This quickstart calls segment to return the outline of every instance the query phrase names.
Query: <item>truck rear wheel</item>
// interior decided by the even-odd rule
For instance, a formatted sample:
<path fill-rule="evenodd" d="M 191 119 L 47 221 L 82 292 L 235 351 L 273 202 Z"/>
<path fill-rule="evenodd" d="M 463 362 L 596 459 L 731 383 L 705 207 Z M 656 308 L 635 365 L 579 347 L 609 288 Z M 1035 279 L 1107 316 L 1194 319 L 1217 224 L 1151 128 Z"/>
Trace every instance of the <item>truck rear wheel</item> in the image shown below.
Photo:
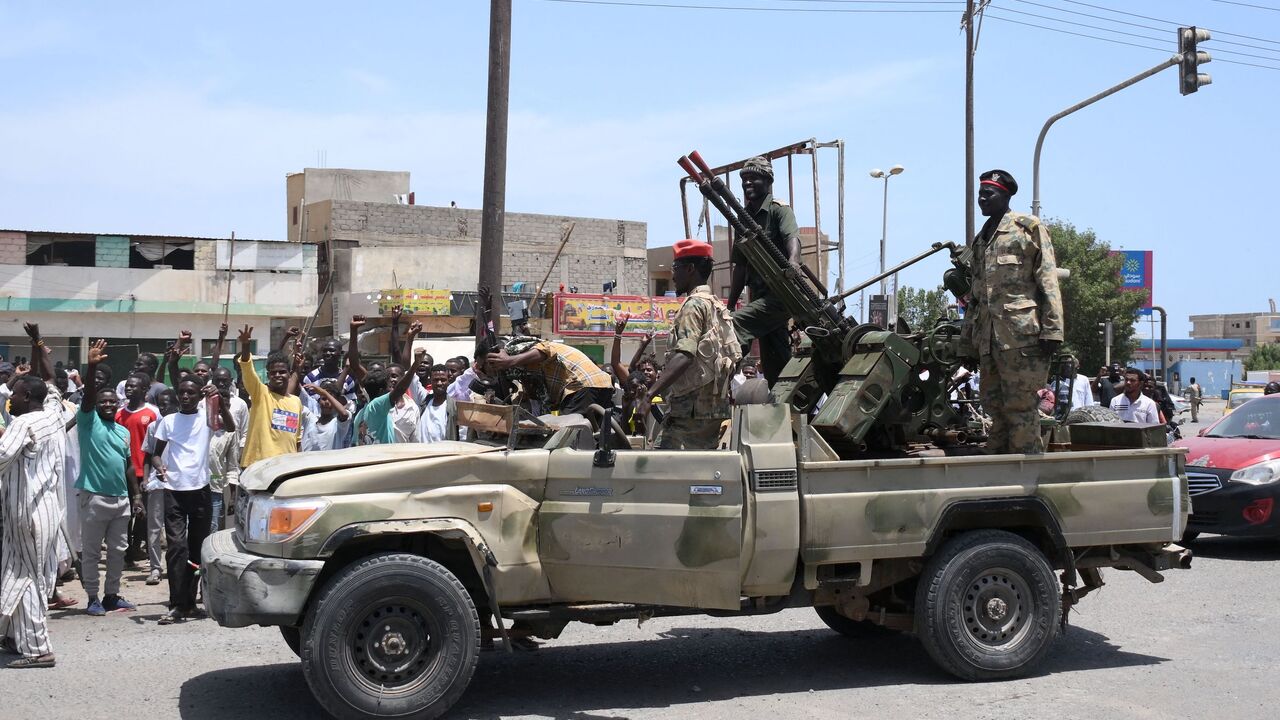
<path fill-rule="evenodd" d="M 1042 553 L 1024 538 L 1006 531 L 986 530 L 965 533 L 950 540 L 929 560 L 917 589 L 916 630 L 931 658 L 949 673 L 966 680 L 991 680 L 1011 678 L 1029 673 L 1043 659 L 1057 633 L 1061 610 L 1055 574 Z"/>
<path fill-rule="evenodd" d="M 435 718 L 447 711 L 465 691 L 474 671 L 479 653 L 480 629 L 477 612 L 463 584 L 444 566 L 418 555 L 385 553 L 368 557 L 343 570 L 326 584 L 303 626 L 301 655 L 304 675 L 319 704 L 340 720 L 396 717 Z"/>
<path fill-rule="evenodd" d="M 884 636 L 893 633 L 890 629 L 866 620 L 855 620 L 842 615 L 833 606 L 818 606 L 815 610 L 820 619 L 831 629 L 850 639 L 861 639 Z"/>

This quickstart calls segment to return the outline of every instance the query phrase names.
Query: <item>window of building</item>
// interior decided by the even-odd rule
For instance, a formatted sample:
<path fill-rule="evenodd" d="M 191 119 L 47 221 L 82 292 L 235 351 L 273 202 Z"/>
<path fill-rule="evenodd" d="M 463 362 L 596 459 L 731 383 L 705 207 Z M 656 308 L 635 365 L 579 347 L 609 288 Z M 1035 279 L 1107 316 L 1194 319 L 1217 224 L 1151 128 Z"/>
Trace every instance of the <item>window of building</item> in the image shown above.
<path fill-rule="evenodd" d="M 91 237 L 75 237 L 67 238 L 29 234 L 28 239 L 28 252 L 26 264 L 38 266 L 64 266 L 93 267 L 95 263 L 95 239 Z"/>
<path fill-rule="evenodd" d="M 668 291 L 670 287 L 670 280 L 663 278 L 658 278 L 654 280 L 654 296 L 664 296 Z"/>
<path fill-rule="evenodd" d="M 1251 321 L 1245 321 L 1244 326 L 1247 330 L 1248 329 L 1251 327 Z"/>
<path fill-rule="evenodd" d="M 154 269 L 161 265 L 172 269 L 187 270 L 194 270 L 194 244 L 189 240 L 158 238 L 143 240 L 133 240 L 130 244 L 130 254 L 129 267 L 136 269 Z"/>

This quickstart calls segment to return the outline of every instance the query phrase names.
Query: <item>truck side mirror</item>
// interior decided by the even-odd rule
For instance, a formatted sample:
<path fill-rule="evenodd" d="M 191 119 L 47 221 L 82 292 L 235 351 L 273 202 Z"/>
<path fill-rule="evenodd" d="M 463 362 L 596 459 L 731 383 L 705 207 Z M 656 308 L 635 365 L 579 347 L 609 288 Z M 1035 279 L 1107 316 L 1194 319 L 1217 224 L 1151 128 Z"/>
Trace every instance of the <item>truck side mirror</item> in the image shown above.
<path fill-rule="evenodd" d="M 613 433 L 613 407 L 605 410 L 596 442 L 596 448 L 593 458 L 593 467 L 614 467 L 617 453 L 611 448 L 611 437 Z"/>

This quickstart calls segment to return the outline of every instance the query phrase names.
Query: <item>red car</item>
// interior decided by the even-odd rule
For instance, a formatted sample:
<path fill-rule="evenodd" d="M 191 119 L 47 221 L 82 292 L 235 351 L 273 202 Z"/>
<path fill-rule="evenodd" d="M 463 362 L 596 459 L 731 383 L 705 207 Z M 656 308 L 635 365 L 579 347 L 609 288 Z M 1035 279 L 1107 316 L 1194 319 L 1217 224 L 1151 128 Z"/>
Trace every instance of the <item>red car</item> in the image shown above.
<path fill-rule="evenodd" d="M 1202 532 L 1255 537 L 1280 537 L 1280 467 L 1280 394 L 1248 401 L 1194 437 L 1177 441 L 1173 446 L 1187 448 L 1186 469 L 1192 501 L 1192 512 L 1184 539 L 1192 539 Z"/>

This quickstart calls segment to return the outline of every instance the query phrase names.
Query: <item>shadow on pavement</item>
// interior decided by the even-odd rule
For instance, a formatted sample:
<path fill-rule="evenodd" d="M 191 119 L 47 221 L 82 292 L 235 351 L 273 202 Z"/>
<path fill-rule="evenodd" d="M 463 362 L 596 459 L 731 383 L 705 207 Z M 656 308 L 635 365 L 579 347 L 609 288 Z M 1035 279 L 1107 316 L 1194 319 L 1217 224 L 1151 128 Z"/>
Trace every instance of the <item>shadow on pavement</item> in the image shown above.
<path fill-rule="evenodd" d="M 1194 556 L 1215 559 L 1245 561 L 1271 561 L 1280 560 L 1280 543 L 1272 538 L 1250 538 L 1218 536 L 1200 538 L 1185 545 L 1193 551 Z"/>
<path fill-rule="evenodd" d="M 185 682 L 181 688 L 179 698 L 179 716 L 185 720 L 218 720 L 228 718 L 269 718 L 273 720 L 309 720 L 328 717 L 313 698 L 303 676 L 300 664 L 296 662 L 223 669 L 197 676 Z"/>
<path fill-rule="evenodd" d="M 853 641 L 826 630 L 752 632 L 729 628 L 674 628 L 650 640 L 584 645 L 545 645 L 535 652 L 511 654 L 501 651 L 482 653 L 472 684 L 448 717 L 496 718 L 514 715 L 537 715 L 566 720 L 621 720 L 603 709 L 662 708 L 745 697 L 906 685 L 964 684 L 936 668 L 918 641 L 903 634 Z M 181 690 L 180 707 L 183 720 L 201 720 L 248 715 L 284 720 L 322 716 L 296 663 L 215 671 L 186 681 Z M 1038 675 L 1159 664 L 1167 659 L 1122 651 L 1103 635 L 1074 626 L 1058 639 Z"/>

